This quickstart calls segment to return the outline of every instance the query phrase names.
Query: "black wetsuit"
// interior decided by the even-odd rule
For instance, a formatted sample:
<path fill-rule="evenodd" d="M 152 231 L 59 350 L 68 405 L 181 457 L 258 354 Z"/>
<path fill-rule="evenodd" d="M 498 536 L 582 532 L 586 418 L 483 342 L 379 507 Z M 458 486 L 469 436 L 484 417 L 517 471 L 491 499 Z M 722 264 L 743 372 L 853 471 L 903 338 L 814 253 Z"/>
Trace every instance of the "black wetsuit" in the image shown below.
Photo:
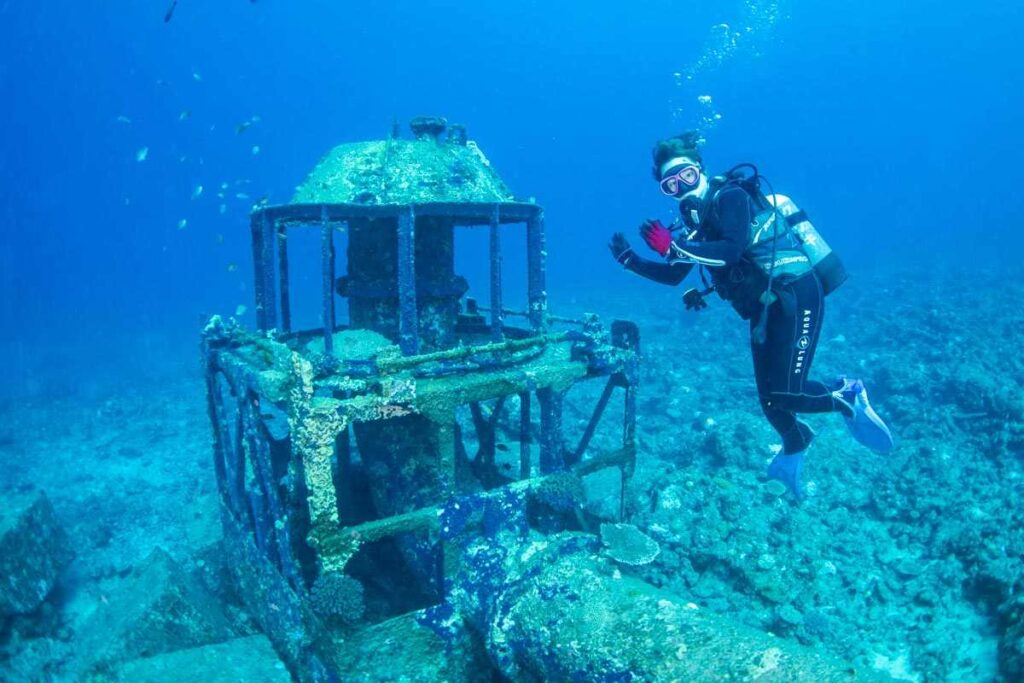
<path fill-rule="evenodd" d="M 796 418 L 796 413 L 823 413 L 843 410 L 843 406 L 834 399 L 831 388 L 825 384 L 808 378 L 820 334 L 825 307 L 822 286 L 816 274 L 811 270 L 804 275 L 776 277 L 771 287 L 777 298 L 767 309 L 766 340 L 761 344 L 751 341 L 755 377 L 762 410 L 773 427 L 783 439 L 783 452 L 788 454 L 805 450 L 813 437 L 811 430 Z M 751 240 L 750 227 L 756 213 L 749 195 L 741 188 L 733 186 L 721 190 L 701 212 L 704 216 L 694 240 L 675 240 L 676 252 L 683 254 L 689 261 L 661 262 L 644 259 L 631 252 L 624 260 L 626 268 L 644 277 L 663 284 L 678 285 L 698 262 L 707 267 L 717 292 L 732 304 L 742 318 L 749 320 L 752 333 L 765 309 L 759 299 L 767 284 L 767 278 L 745 254 Z"/>

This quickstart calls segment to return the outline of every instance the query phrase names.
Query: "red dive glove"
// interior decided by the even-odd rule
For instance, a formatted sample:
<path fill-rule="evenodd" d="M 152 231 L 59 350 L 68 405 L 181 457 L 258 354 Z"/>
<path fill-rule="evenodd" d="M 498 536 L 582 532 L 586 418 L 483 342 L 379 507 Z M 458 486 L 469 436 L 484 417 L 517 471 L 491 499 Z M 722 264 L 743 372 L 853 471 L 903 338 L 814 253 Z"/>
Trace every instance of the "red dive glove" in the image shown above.
<path fill-rule="evenodd" d="M 640 232 L 642 237 L 649 247 L 663 257 L 668 254 L 672 243 L 672 233 L 658 220 L 647 220 L 641 225 Z"/>

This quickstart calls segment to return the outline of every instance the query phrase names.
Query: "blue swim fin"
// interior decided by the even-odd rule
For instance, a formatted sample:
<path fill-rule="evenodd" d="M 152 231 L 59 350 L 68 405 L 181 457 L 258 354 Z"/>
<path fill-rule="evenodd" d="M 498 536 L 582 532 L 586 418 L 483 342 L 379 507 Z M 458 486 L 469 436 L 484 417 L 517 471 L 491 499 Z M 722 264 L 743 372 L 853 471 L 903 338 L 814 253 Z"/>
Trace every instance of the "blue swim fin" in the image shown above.
<path fill-rule="evenodd" d="M 893 449 L 895 445 L 890 429 L 870 404 L 865 387 L 861 380 L 852 380 L 842 377 L 842 386 L 832 393 L 835 399 L 844 403 L 852 413 L 853 417 L 843 416 L 853 437 L 860 443 L 874 452 L 881 454 L 887 453 Z"/>
<path fill-rule="evenodd" d="M 804 496 L 801 483 L 801 475 L 803 458 L 808 449 L 790 454 L 786 454 L 780 451 L 769 464 L 767 471 L 768 477 L 779 481 L 785 485 L 797 500 L 801 500 Z"/>

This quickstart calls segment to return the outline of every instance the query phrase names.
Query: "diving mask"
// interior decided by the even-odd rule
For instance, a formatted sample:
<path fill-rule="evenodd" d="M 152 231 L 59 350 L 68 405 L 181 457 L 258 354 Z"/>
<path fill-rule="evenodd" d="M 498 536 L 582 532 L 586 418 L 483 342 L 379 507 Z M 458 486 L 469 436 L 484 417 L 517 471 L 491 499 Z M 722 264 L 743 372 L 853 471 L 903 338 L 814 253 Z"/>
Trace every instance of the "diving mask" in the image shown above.
<path fill-rule="evenodd" d="M 691 163 L 687 163 L 677 168 L 669 168 L 670 174 L 663 177 L 660 183 L 661 191 L 668 196 L 678 196 L 682 193 L 686 193 L 699 185 L 702 176 L 698 165 Z"/>

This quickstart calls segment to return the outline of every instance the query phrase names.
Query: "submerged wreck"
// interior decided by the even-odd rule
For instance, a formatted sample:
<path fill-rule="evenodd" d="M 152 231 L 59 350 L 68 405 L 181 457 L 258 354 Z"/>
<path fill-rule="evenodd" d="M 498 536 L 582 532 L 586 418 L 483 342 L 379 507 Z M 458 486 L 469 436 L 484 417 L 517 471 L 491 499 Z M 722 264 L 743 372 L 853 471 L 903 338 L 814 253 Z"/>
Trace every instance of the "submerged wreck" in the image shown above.
<path fill-rule="evenodd" d="M 614 553 L 596 532 L 618 527 L 635 459 L 635 400 L 639 359 L 638 328 L 628 321 L 570 320 L 550 313 L 545 281 L 544 212 L 539 204 L 516 200 L 464 129 L 429 117 L 413 121 L 411 137 L 341 145 L 326 155 L 287 205 L 257 207 L 251 216 L 257 330 L 214 316 L 204 331 L 202 344 L 226 552 L 238 593 L 297 681 L 532 681 L 865 680 L 833 660 L 734 624 L 628 575 L 628 565 L 649 561 L 654 555 L 642 534 L 618 534 Z M 455 272 L 456 231 L 486 230 L 487 306 L 467 297 L 468 283 Z M 508 229 L 525 231 L 526 301 L 519 310 L 507 305 L 502 239 Z M 582 429 L 566 429 L 561 416 L 568 391 L 596 381 L 591 417 Z M 609 419 L 622 434 L 619 446 L 603 453 L 592 448 L 595 431 Z M 587 481 L 598 476 L 617 501 L 613 505 L 587 506 Z M 298 250 L 294 235 L 312 236 L 314 249 Z M 296 321 L 314 309 L 315 326 L 305 328 Z"/>

